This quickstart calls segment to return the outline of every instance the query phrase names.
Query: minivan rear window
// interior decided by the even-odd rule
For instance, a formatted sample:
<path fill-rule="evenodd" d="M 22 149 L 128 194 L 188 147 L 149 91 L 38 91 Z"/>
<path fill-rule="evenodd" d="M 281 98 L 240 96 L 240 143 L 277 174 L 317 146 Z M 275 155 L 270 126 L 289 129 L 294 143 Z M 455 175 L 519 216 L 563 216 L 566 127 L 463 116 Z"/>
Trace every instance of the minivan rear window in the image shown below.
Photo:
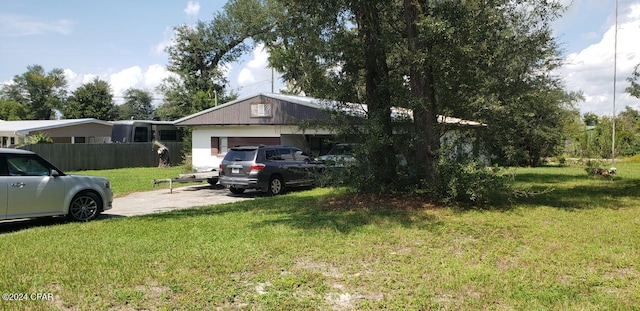
<path fill-rule="evenodd" d="M 257 149 L 231 149 L 227 154 L 225 157 L 226 160 L 233 161 L 253 161 L 255 158 L 255 156 Z"/>

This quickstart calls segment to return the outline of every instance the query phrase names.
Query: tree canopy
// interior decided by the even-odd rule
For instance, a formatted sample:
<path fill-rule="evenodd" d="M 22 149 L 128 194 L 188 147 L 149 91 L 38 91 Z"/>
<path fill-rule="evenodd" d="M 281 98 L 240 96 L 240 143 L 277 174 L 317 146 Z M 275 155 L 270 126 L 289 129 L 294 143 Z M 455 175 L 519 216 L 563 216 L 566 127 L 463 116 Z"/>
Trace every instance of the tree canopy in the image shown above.
<path fill-rule="evenodd" d="M 102 120 L 114 120 L 116 116 L 116 108 L 113 101 L 113 96 L 111 92 L 109 84 L 105 81 L 95 78 L 92 82 L 86 83 L 76 89 L 68 99 L 62 110 L 63 117 L 68 119 L 79 118 L 94 118 Z"/>
<path fill-rule="evenodd" d="M 27 112 L 24 107 L 20 104 L 12 100 L 4 99 L 0 98 L 0 120 L 4 120 L 8 121 L 15 120 L 22 120 L 26 118 Z"/>
<path fill-rule="evenodd" d="M 443 154 L 440 137 L 447 131 L 438 121 L 441 116 L 452 116 L 476 120 L 488 124 L 485 137 L 503 163 L 538 165 L 542 157 L 556 154 L 562 143 L 561 130 L 576 118 L 574 103 L 581 99 L 581 95 L 566 93 L 560 79 L 550 74 L 560 64 L 558 47 L 549 25 L 565 10 L 559 1 L 547 0 L 478 0 L 456 1 L 401 0 L 388 1 L 376 0 L 328 0 L 320 2 L 293 0 L 232 0 L 209 23 L 200 21 L 194 26 L 183 25 L 176 28 L 176 44 L 169 48 L 170 62 L 168 69 L 174 73 L 163 86 L 166 102 L 159 110 L 168 115 L 189 114 L 212 106 L 212 94 L 222 94 L 226 84 L 221 68 L 247 51 L 257 42 L 265 43 L 270 53 L 270 65 L 279 71 L 292 91 L 335 101 L 366 104 L 367 116 L 363 124 L 363 144 L 367 157 L 362 157 L 361 182 L 375 191 L 393 190 L 398 171 L 396 155 L 402 153 L 411 165 L 419 187 L 429 188 L 440 179 L 438 164 Z M 408 108 L 412 111 L 412 128 L 403 127 L 403 136 L 398 139 L 398 123 L 392 116 L 393 107 Z"/>
<path fill-rule="evenodd" d="M 612 136 L 613 125 L 611 116 L 599 116 L 593 113 L 585 113 L 582 118 L 581 127 L 577 129 L 572 138 L 572 142 L 575 146 L 571 153 L 575 156 L 589 158 L 610 158 L 612 155 Z M 626 157 L 640 154 L 640 112 L 628 106 L 623 111 L 619 112 L 615 120 L 615 153 L 613 156 L 619 157 L 620 156 Z"/>
<path fill-rule="evenodd" d="M 226 4 L 221 12 L 217 12 L 209 22 L 199 21 L 194 25 L 181 25 L 174 28 L 175 34 L 174 38 L 175 44 L 166 49 L 169 56 L 169 63 L 166 69 L 175 74 L 165 80 L 163 85 L 159 88 L 165 97 L 163 105 L 158 108 L 158 113 L 164 118 L 177 118 L 206 109 L 213 106 L 218 102 L 223 102 L 236 98 L 235 94 L 227 90 L 228 82 L 224 76 L 225 66 L 237 60 L 245 53 L 250 50 L 255 42 L 249 39 L 262 33 L 269 31 L 274 23 L 274 15 L 267 1 L 251 0 L 231 0 Z"/>
<path fill-rule="evenodd" d="M 131 88 L 124 91 L 124 103 L 117 107 L 117 119 L 124 120 L 134 119 L 137 120 L 149 120 L 153 118 L 155 109 L 152 104 L 153 96 L 151 92 L 144 90 Z"/>
<path fill-rule="evenodd" d="M 25 119 L 38 120 L 48 120 L 55 117 L 55 111 L 62 107 L 66 94 L 67 82 L 62 69 L 56 68 L 47 73 L 42 66 L 38 65 L 27 66 L 27 71 L 21 75 L 14 76 L 12 83 L 7 85 L 2 88 L 3 97 L 18 103 L 23 106 L 26 113 Z"/>
<path fill-rule="evenodd" d="M 302 1 L 277 1 L 284 7 L 285 17 L 271 32 L 261 37 L 270 48 L 272 65 L 283 74 L 293 88 L 317 97 L 367 104 L 368 116 L 366 147 L 373 168 L 371 183 L 386 187 L 396 162 L 391 155 L 405 148 L 419 180 L 427 186 L 438 179 L 437 161 L 441 155 L 440 137 L 445 131 L 437 120 L 440 115 L 453 116 L 481 121 L 488 124 L 491 141 L 507 163 L 539 164 L 539 157 L 552 155 L 561 144 L 561 137 L 552 136 L 574 115 L 573 102 L 579 98 L 566 93 L 560 80 L 549 73 L 559 65 L 559 51 L 549 26 L 564 8 L 556 1 L 516 1 L 502 0 L 436 1 L 416 0 L 394 1 L 352 1 L 331 0 L 318 3 Z M 392 106 L 412 109 L 414 126 L 400 147 L 392 138 L 394 124 L 390 116 Z M 510 146 L 527 151 L 524 156 L 509 151 Z"/>
<path fill-rule="evenodd" d="M 639 64 L 635 66 L 635 67 L 631 77 L 627 78 L 627 80 L 630 84 L 630 86 L 626 88 L 626 92 L 633 96 L 637 98 L 640 98 L 640 64 Z"/>

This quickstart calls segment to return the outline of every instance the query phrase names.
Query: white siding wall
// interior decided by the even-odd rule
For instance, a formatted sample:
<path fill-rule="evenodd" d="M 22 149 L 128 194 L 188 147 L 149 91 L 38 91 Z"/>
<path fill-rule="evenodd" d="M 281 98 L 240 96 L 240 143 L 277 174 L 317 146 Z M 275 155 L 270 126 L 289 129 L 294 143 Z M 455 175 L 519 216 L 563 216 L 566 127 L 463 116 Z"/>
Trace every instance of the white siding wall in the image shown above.
<path fill-rule="evenodd" d="M 22 136 L 11 135 L 9 136 L 0 136 L 0 147 L 8 147 L 18 145 L 22 143 L 24 143 L 26 138 Z"/>
<path fill-rule="evenodd" d="M 296 126 L 274 126 L 269 125 L 265 126 L 222 126 L 194 127 L 192 133 L 192 164 L 195 169 L 207 171 L 218 168 L 224 156 L 223 150 L 221 150 L 221 154 L 217 156 L 211 154 L 211 137 L 281 137 L 281 135 L 296 134 L 303 134 L 301 130 Z M 307 130 L 306 134 L 329 134 L 328 131 Z"/>

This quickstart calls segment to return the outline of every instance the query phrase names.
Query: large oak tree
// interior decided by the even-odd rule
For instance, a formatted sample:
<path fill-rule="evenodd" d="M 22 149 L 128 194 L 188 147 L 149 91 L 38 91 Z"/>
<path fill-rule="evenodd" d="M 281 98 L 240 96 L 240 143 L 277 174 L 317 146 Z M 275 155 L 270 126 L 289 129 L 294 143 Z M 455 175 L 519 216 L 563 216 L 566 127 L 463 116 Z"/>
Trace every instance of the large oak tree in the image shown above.
<path fill-rule="evenodd" d="M 282 1 L 287 17 L 265 40 L 271 49 L 271 62 L 297 90 L 319 97 L 367 104 L 368 122 L 366 144 L 371 161 L 376 167 L 372 181 L 382 184 L 393 177 L 389 155 L 399 149 L 388 136 L 394 123 L 390 122 L 391 106 L 412 108 L 414 125 L 410 138 L 403 141 L 409 148 L 410 161 L 418 177 L 426 186 L 438 180 L 437 162 L 441 155 L 440 138 L 444 131 L 437 117 L 444 115 L 478 120 L 489 124 L 490 142 L 501 156 L 508 158 L 513 155 L 503 151 L 513 145 L 525 151 L 524 162 L 537 165 L 537 159 L 556 151 L 547 147 L 559 144 L 560 139 L 548 135 L 558 132 L 571 115 L 573 98 L 564 92 L 561 81 L 549 73 L 559 65 L 558 50 L 549 25 L 564 9 L 557 1 L 512 1 L 506 0 L 430 1 L 426 0 L 366 1 L 329 0 L 311 4 L 305 1 Z M 503 131 L 513 129 L 534 129 L 527 132 Z"/>
<path fill-rule="evenodd" d="M 265 32 L 269 31 L 275 22 L 275 15 L 266 1 L 252 0 L 231 0 L 224 6 L 222 11 L 215 13 L 212 20 L 208 22 L 199 21 L 194 25 L 184 24 L 174 28 L 174 43 L 166 49 L 169 55 L 169 62 L 167 69 L 174 74 L 165 80 L 160 90 L 164 95 L 164 102 L 158 109 L 158 114 L 164 119 L 173 119 L 188 115 L 214 106 L 218 102 L 224 102 L 234 98 L 235 94 L 227 90 L 228 82 L 225 77 L 225 67 L 236 61 L 245 53 L 251 50 L 255 43 L 251 38 Z"/>
<path fill-rule="evenodd" d="M 0 98 L 0 120 L 10 121 L 13 120 L 22 120 L 26 118 L 27 114 L 25 108 L 20 104 L 12 100 Z"/>
<path fill-rule="evenodd" d="M 96 78 L 92 81 L 84 84 L 76 89 L 68 99 L 62 111 L 63 117 L 67 119 L 80 118 L 94 118 L 102 120 L 114 120 L 116 116 L 116 109 L 109 84 L 105 81 Z"/>
<path fill-rule="evenodd" d="M 58 68 L 54 69 L 49 72 L 45 72 L 44 68 L 39 65 L 32 65 L 27 67 L 27 71 L 23 74 L 14 76 L 12 83 L 7 85 L 2 88 L 2 97 L 9 99 L 22 105 L 27 114 L 25 118 L 33 120 L 48 120 L 54 118 L 57 110 L 61 108 L 65 99 L 67 83 L 63 70 Z"/>
<path fill-rule="evenodd" d="M 564 9 L 557 0 L 477 0 L 455 1 L 405 0 L 327 0 L 320 2 L 296 0 L 236 0 L 229 2 L 222 13 L 216 14 L 211 22 L 177 28 L 177 44 L 169 49 L 171 69 L 176 75 L 172 90 L 180 90 L 174 98 L 185 101 L 182 112 L 190 113 L 207 107 L 207 94 L 225 85 L 218 68 L 248 50 L 247 39 L 264 42 L 271 52 L 270 65 L 279 71 L 292 91 L 344 103 L 366 103 L 366 117 L 361 127 L 367 158 L 361 159 L 367 164 L 362 167 L 366 185 L 373 185 L 374 191 L 386 191 L 396 178 L 396 154 L 403 149 L 420 184 L 427 188 L 439 180 L 437 161 L 443 156 L 439 140 L 445 130 L 437 120 L 442 116 L 453 116 L 481 121 L 490 125 L 487 138 L 498 155 L 513 163 L 538 164 L 538 159 L 553 152 L 560 139 L 550 134 L 560 130 L 573 114 L 571 104 L 578 98 L 564 92 L 561 80 L 550 73 L 559 65 L 558 48 L 549 26 Z M 399 129 L 392 115 L 394 107 L 411 108 L 413 126 L 400 141 L 396 141 Z M 524 156 L 517 155 L 510 148 L 526 151 Z"/>
<path fill-rule="evenodd" d="M 153 118 L 155 109 L 152 104 L 153 96 L 151 92 L 141 89 L 129 88 L 124 93 L 124 103 L 117 107 L 117 118 L 121 120 L 127 120 L 131 119 L 140 120 L 149 120 Z"/>

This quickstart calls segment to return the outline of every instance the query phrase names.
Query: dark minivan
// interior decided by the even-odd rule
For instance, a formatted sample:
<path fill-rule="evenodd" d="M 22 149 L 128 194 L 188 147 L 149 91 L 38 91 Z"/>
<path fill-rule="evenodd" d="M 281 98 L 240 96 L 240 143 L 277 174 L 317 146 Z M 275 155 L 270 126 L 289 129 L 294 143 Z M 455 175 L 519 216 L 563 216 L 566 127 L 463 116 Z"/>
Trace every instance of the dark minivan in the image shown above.
<path fill-rule="evenodd" d="M 245 146 L 234 147 L 229 150 L 220 165 L 219 178 L 220 184 L 228 188 L 232 193 L 237 194 L 243 193 L 247 189 L 257 189 L 272 195 L 281 194 L 286 187 L 312 186 L 314 182 L 314 173 L 320 169 L 319 165 L 311 163 L 309 156 L 298 148 L 278 145 Z"/>

